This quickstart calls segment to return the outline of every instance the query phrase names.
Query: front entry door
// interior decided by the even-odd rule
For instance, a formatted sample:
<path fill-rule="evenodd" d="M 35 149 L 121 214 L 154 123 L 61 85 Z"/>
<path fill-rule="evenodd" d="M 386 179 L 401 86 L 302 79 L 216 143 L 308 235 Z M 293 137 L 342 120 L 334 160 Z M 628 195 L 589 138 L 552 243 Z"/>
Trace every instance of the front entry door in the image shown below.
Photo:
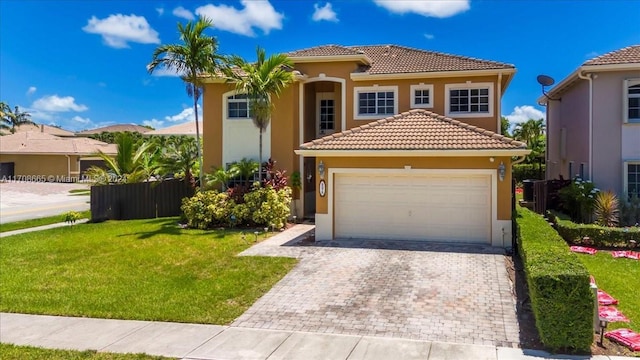
<path fill-rule="evenodd" d="M 333 92 L 321 92 L 316 94 L 317 110 L 316 115 L 316 120 L 317 138 L 323 137 L 335 133 L 335 97 Z"/>

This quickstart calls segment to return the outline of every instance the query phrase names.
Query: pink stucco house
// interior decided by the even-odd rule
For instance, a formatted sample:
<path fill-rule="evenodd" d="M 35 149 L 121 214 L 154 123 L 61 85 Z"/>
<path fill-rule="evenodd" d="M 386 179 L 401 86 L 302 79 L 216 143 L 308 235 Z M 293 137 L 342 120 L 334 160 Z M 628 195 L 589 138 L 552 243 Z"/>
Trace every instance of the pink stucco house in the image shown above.
<path fill-rule="evenodd" d="M 625 196 L 640 195 L 640 45 L 632 45 L 588 60 L 538 100 L 540 104 L 546 105 L 547 113 L 547 179 L 572 178 L 576 176 L 593 181 L 597 187 Z"/>

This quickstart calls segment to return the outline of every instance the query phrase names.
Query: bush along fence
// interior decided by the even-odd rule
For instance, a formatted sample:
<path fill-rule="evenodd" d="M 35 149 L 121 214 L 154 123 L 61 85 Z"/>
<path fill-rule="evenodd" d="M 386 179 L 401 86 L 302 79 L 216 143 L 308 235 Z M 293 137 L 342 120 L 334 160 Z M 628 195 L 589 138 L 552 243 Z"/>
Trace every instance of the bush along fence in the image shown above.
<path fill-rule="evenodd" d="M 550 212 L 547 217 L 551 220 L 560 236 L 568 243 L 572 245 L 583 245 L 608 248 L 632 248 L 640 245 L 640 227 L 626 227 L 622 228 L 614 227 L 606 227 L 593 224 L 578 224 L 555 212 Z"/>
<path fill-rule="evenodd" d="M 92 186 L 90 197 L 92 221 L 115 220 L 146 219 L 159 217 L 176 216 L 181 214 L 182 199 L 193 196 L 194 190 L 188 183 L 178 180 L 168 180 L 159 182 L 148 182 L 112 185 Z"/>
<path fill-rule="evenodd" d="M 544 345 L 554 351 L 563 350 L 573 352 L 588 352 L 593 341 L 594 327 L 593 320 L 595 308 L 594 303 L 594 296 L 591 289 L 588 271 L 558 234 L 542 217 L 527 209 L 519 207 L 517 211 L 518 237 L 518 249 L 523 261 L 533 311 L 540 338 Z"/>
<path fill-rule="evenodd" d="M 540 165 L 538 164 L 514 164 L 513 167 L 513 178 L 517 181 L 515 182 L 521 183 L 525 180 L 531 179 L 532 180 L 540 180 L 544 179 L 546 168 L 545 164 Z"/>

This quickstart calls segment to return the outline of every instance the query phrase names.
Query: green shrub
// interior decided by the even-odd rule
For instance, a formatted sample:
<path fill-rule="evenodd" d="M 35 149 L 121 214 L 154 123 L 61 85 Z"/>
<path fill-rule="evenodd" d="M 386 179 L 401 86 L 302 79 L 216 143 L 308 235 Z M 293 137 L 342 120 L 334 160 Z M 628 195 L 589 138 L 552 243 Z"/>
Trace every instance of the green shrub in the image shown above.
<path fill-rule="evenodd" d="M 517 215 L 518 233 L 518 247 L 523 260 L 532 307 L 540 337 L 544 345 L 554 351 L 563 350 L 578 352 L 589 352 L 593 339 L 593 329 L 594 301 L 593 294 L 590 288 L 588 271 L 554 229 L 540 216 L 524 208 L 518 207 Z"/>
<path fill-rule="evenodd" d="M 236 205 L 234 201 L 230 199 L 226 193 L 221 193 L 212 189 L 211 191 L 204 191 L 197 193 L 192 197 L 183 199 L 181 209 L 189 227 L 201 229 L 205 229 L 217 226 L 225 226 L 230 224 L 231 220 L 231 216 Z"/>
<path fill-rule="evenodd" d="M 629 201 L 620 200 L 620 221 L 621 225 L 626 226 L 631 226 L 636 225 L 640 223 L 640 198 L 636 195 L 635 195 L 629 199 Z"/>
<path fill-rule="evenodd" d="M 540 180 L 544 179 L 546 166 L 545 164 L 542 164 L 542 168 L 540 170 L 538 164 L 514 164 L 512 172 L 513 177 L 519 184 L 524 180 L 531 179 L 535 179 Z"/>
<path fill-rule="evenodd" d="M 63 214 L 63 218 L 64 222 L 71 224 L 75 224 L 78 220 L 82 218 L 82 216 L 79 212 L 73 211 L 69 211 Z"/>
<path fill-rule="evenodd" d="M 183 199 L 181 210 L 188 226 L 193 228 L 206 229 L 219 226 L 248 225 L 271 227 L 278 229 L 283 228 L 290 214 L 291 190 L 289 186 L 277 191 L 270 187 L 263 188 L 257 187 L 244 195 L 245 204 L 237 204 L 227 192 L 219 192 L 215 190 L 203 191 L 198 193 L 192 197 Z"/>
<path fill-rule="evenodd" d="M 244 195 L 245 203 L 251 215 L 251 220 L 257 225 L 272 227 L 276 229 L 283 228 L 290 214 L 291 192 L 291 188 L 287 187 L 277 190 L 271 187 L 259 187 Z"/>
<path fill-rule="evenodd" d="M 577 224 L 553 211 L 550 215 L 556 226 L 557 231 L 562 238 L 568 243 L 574 245 L 585 245 L 598 247 L 615 248 L 628 248 L 632 247 L 631 240 L 640 243 L 640 227 L 628 227 L 624 228 L 616 227 L 605 227 L 594 224 Z"/>
<path fill-rule="evenodd" d="M 600 190 L 589 180 L 586 181 L 576 177 L 569 186 L 564 187 L 558 191 L 561 202 L 561 208 L 566 213 L 576 222 L 589 223 L 591 222 L 595 204 L 595 199 Z"/>

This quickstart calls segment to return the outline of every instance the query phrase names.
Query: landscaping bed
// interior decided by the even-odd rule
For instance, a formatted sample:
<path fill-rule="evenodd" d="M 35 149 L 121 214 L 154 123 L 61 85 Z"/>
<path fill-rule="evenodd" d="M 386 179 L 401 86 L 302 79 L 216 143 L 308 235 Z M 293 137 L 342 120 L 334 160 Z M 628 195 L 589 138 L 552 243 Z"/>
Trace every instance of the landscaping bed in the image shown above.
<path fill-rule="evenodd" d="M 177 223 L 177 217 L 147 220 L 111 221 L 95 224 L 86 224 L 18 235 L 0 239 L 0 293 L 0 311 L 22 313 L 219 324 L 228 324 L 241 314 L 288 272 L 297 263 L 294 259 L 270 257 L 236 257 L 238 253 L 252 245 L 255 236 L 243 236 L 240 230 L 183 230 Z"/>
<path fill-rule="evenodd" d="M 593 224 L 580 224 L 572 222 L 567 216 L 557 212 L 550 212 L 549 216 L 551 220 L 555 225 L 558 232 L 567 243 L 574 245 L 580 245 L 593 246 L 599 248 L 632 248 L 640 245 L 640 227 L 606 227 Z"/>

